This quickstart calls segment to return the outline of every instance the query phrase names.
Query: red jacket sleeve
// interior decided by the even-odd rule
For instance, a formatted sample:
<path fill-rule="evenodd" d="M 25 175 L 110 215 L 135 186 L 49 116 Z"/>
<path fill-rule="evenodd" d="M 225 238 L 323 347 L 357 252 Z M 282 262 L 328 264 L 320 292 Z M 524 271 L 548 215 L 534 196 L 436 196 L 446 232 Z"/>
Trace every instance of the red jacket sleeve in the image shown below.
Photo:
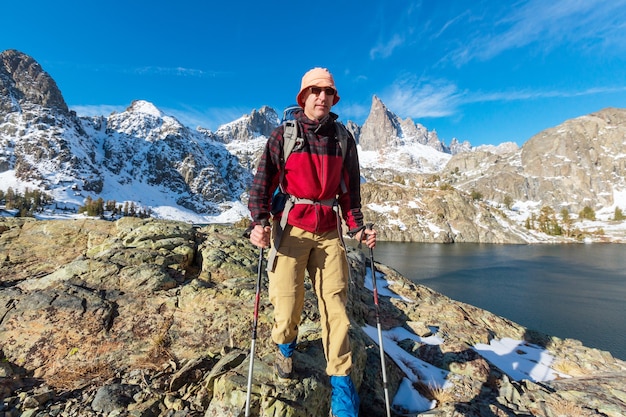
<path fill-rule="evenodd" d="M 361 209 L 361 200 L 360 187 L 361 181 L 359 160 L 355 141 L 351 133 L 348 132 L 347 150 L 344 162 L 344 181 L 347 187 L 347 192 L 340 196 L 339 201 L 347 227 L 351 230 L 363 225 L 363 215 Z"/>

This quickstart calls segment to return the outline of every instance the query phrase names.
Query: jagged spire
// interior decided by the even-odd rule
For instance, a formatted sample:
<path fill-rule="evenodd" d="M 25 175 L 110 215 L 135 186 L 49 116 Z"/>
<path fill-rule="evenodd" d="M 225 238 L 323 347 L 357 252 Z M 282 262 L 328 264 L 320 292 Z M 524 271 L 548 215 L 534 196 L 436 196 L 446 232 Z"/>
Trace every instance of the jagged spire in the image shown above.
<path fill-rule="evenodd" d="M 361 130 L 359 141 L 362 149 L 366 151 L 375 150 L 381 150 L 390 147 L 396 147 L 407 144 L 418 143 L 429 146 L 441 152 L 449 151 L 439 139 L 435 131 L 429 131 L 423 125 L 414 123 L 410 118 L 403 120 L 388 109 L 384 103 L 375 94 L 372 98 L 372 103 L 370 113 Z"/>

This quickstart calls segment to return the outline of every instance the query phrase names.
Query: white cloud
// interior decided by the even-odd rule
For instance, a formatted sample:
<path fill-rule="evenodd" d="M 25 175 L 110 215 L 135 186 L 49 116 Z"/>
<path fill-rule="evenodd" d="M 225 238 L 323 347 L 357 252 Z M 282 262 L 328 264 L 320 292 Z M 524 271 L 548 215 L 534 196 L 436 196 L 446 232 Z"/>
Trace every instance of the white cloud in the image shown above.
<path fill-rule="evenodd" d="M 460 104 L 483 102 L 506 101 L 515 101 L 532 100 L 546 98 L 567 98 L 585 96 L 626 92 L 626 87 L 597 87 L 584 90 L 576 91 L 546 90 L 519 90 L 496 92 L 480 92 L 464 95 L 460 101 Z"/>
<path fill-rule="evenodd" d="M 66 67 L 83 71 L 116 73 L 140 75 L 156 75 L 165 76 L 186 77 L 209 78 L 222 77 L 230 75 L 228 72 L 181 67 L 144 66 L 136 67 L 113 63 L 100 64 L 85 62 L 62 62 L 55 65 L 65 68 Z"/>
<path fill-rule="evenodd" d="M 467 10 L 462 13 L 446 21 L 439 30 L 438 32 L 433 35 L 432 36 L 433 40 L 440 37 L 445 33 L 448 28 L 453 26 L 459 21 L 468 16 L 469 11 Z"/>
<path fill-rule="evenodd" d="M 424 23 L 420 21 L 419 16 L 423 8 L 423 2 L 420 0 L 404 2 L 402 6 L 391 2 L 381 2 L 376 16 L 372 16 L 372 21 L 376 21 L 376 27 L 379 32 L 379 41 L 370 49 L 369 54 L 371 60 L 382 59 L 388 58 L 399 48 L 403 47 L 412 42 L 416 28 L 416 22 L 419 22 L 419 28 L 421 29 Z M 394 16 L 390 20 L 389 16 Z"/>
<path fill-rule="evenodd" d="M 341 120 L 345 121 L 349 119 L 352 120 L 364 120 L 370 112 L 370 106 L 363 104 L 351 103 L 347 103 L 340 102 L 339 107 L 337 111 Z"/>
<path fill-rule="evenodd" d="M 385 92 L 381 94 L 381 98 L 384 103 L 396 113 L 410 118 L 441 117 L 448 116 L 455 113 L 459 104 L 462 100 L 463 93 L 459 91 L 456 85 L 442 80 L 429 80 L 417 79 L 409 75 L 397 81 Z"/>
<path fill-rule="evenodd" d="M 370 58 L 373 60 L 377 58 L 387 58 L 392 55 L 393 51 L 404 43 L 404 37 L 398 34 L 396 34 L 385 43 L 380 43 L 378 44 L 370 50 Z"/>
<path fill-rule="evenodd" d="M 130 71 L 141 75 L 150 74 L 172 76 L 199 77 L 215 77 L 219 75 L 219 73 L 214 71 L 207 71 L 198 69 L 179 67 L 167 67 L 149 66 L 144 67 L 140 67 L 134 68 Z"/>
<path fill-rule="evenodd" d="M 69 106 L 71 110 L 75 111 L 78 116 L 107 116 L 114 112 L 119 113 L 125 111 L 130 104 L 129 102 L 127 105 L 73 105 Z"/>
<path fill-rule="evenodd" d="M 386 106 L 402 117 L 409 117 L 413 119 L 432 117 L 445 117 L 457 114 L 463 105 L 475 103 L 496 102 L 504 102 L 534 100 L 545 98 L 567 98 L 626 92 L 626 87 L 622 86 L 608 87 L 598 87 L 575 91 L 549 90 L 519 90 L 484 92 L 471 92 L 460 90 L 455 83 L 442 79 L 436 80 L 416 77 L 411 75 L 407 75 L 395 81 L 389 89 L 381 93 L 380 97 Z"/>
<path fill-rule="evenodd" d="M 622 50 L 626 48 L 626 39 L 623 35 L 626 16 L 626 0 L 609 1 L 559 0 L 548 2 L 541 0 L 522 1 L 520 8 L 504 4 L 506 13 L 494 17 L 494 11 L 485 11 L 485 16 L 489 15 L 490 20 L 468 16 L 466 21 L 453 23 L 465 24 L 469 25 L 468 38 L 463 47 L 454 50 L 448 57 L 459 66 L 473 60 L 488 60 L 506 51 L 536 44 L 544 51 L 549 51 L 560 45 L 568 44 L 577 49 L 597 49 L 597 45 L 605 47 L 611 46 Z"/>

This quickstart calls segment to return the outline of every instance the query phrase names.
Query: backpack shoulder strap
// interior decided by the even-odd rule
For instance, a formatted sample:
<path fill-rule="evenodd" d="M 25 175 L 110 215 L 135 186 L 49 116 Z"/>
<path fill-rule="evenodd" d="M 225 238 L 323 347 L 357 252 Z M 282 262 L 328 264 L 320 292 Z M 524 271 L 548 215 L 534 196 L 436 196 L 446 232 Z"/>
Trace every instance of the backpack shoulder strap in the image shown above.
<path fill-rule="evenodd" d="M 283 134 L 283 154 L 281 162 L 279 185 L 279 187 L 284 193 L 283 186 L 285 171 L 285 165 L 288 158 L 296 146 L 301 147 L 303 143 L 304 139 L 299 137 L 299 126 L 297 120 L 288 120 L 283 122 L 284 129 Z"/>
<path fill-rule="evenodd" d="M 345 159 L 347 151 L 348 143 L 348 132 L 346 127 L 342 123 L 335 121 L 336 136 L 340 146 L 342 154 L 342 158 L 345 165 Z M 342 174 L 341 181 L 341 189 L 342 193 L 346 193 L 348 190 Z"/>
<path fill-rule="evenodd" d="M 347 152 L 348 133 L 347 129 L 341 122 L 335 121 L 336 131 L 336 136 L 339 142 L 341 148 L 343 161 L 345 161 L 345 157 Z"/>
<path fill-rule="evenodd" d="M 298 138 L 299 129 L 298 122 L 294 120 L 288 120 L 283 123 L 284 125 L 283 140 L 284 138 L 283 149 L 283 157 L 282 162 L 284 166 L 289 156 L 295 147 L 298 142 L 300 147 L 303 140 L 304 139 Z"/>

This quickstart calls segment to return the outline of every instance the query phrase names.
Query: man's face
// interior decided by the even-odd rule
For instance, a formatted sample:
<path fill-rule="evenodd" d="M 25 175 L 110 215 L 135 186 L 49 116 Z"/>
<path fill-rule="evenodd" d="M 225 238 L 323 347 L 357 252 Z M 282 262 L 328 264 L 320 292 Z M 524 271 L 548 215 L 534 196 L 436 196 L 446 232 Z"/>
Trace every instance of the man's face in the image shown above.
<path fill-rule="evenodd" d="M 333 103 L 336 92 L 332 87 L 323 87 L 313 86 L 308 88 L 304 103 L 304 111 L 307 117 L 312 120 L 320 120 L 324 117 L 329 114 Z"/>

